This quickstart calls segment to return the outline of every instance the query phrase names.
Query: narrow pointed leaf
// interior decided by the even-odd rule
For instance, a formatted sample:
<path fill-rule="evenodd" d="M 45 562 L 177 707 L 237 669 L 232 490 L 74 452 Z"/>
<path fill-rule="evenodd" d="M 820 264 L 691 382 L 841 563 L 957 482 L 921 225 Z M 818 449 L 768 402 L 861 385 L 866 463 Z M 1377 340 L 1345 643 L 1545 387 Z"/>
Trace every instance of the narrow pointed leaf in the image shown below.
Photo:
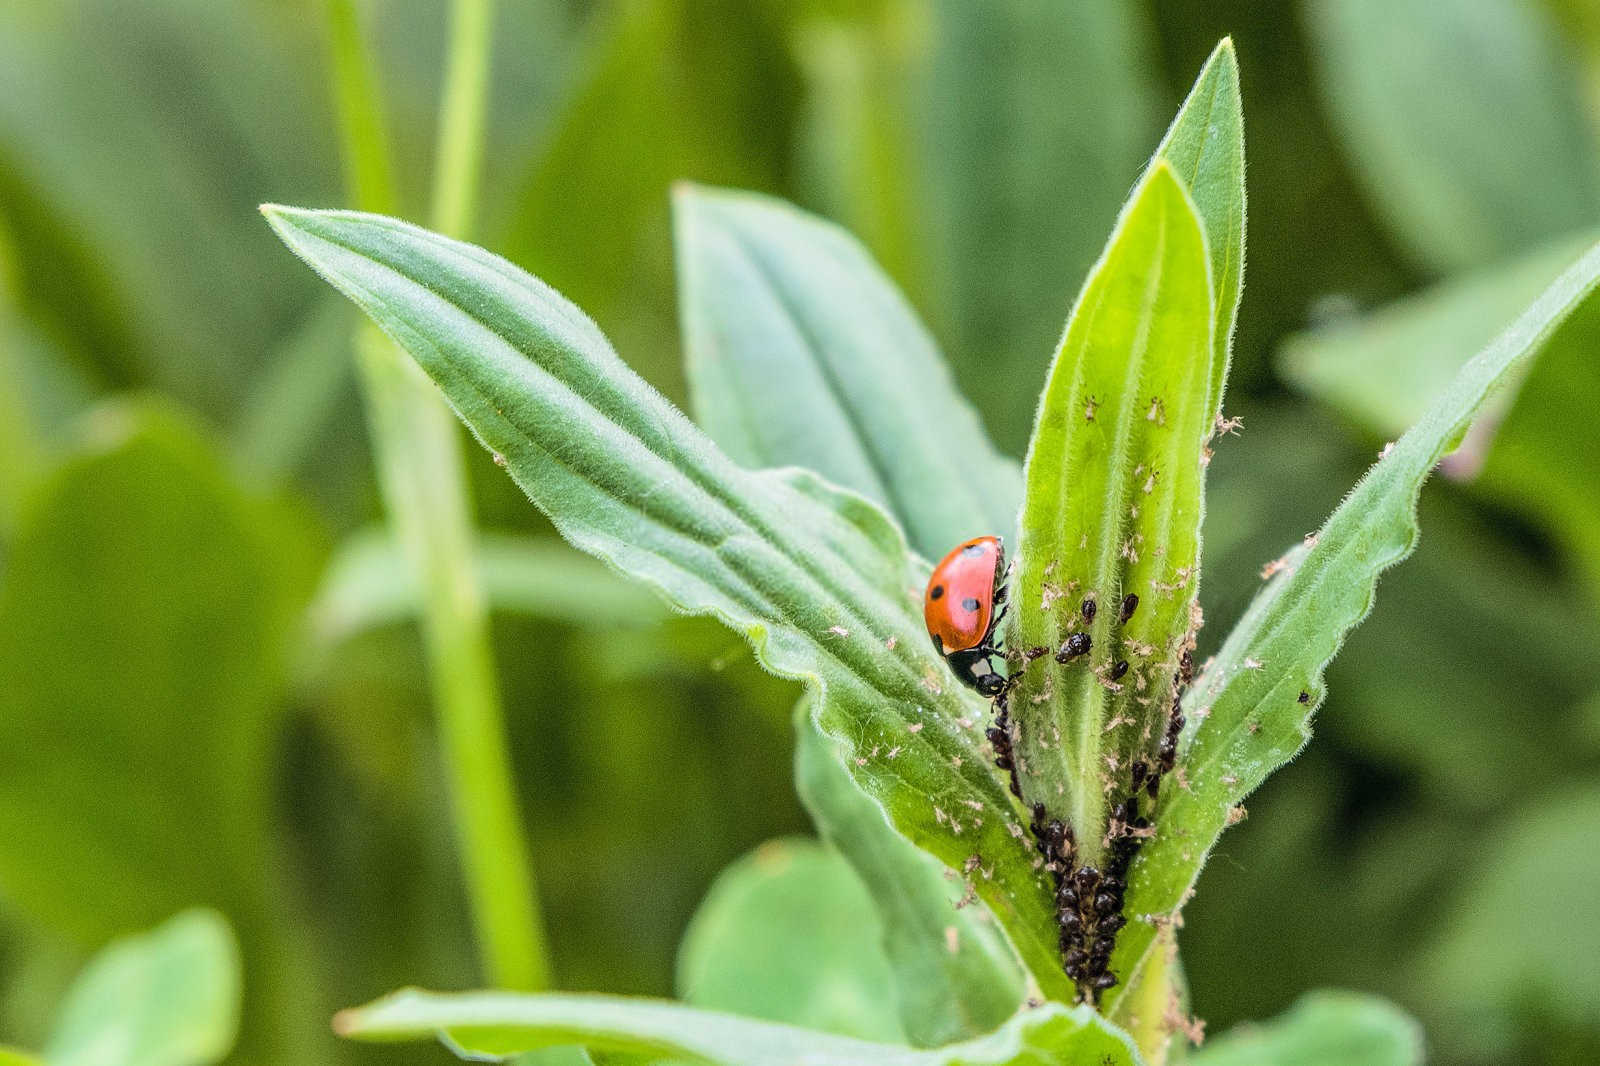
<path fill-rule="evenodd" d="M 577 1043 L 599 1050 L 686 1057 L 717 1066 L 1077 1066 L 1137 1066 L 1139 1061 L 1126 1036 L 1088 1008 L 1052 1004 L 1016 1015 L 1003 1029 L 974 1041 L 926 1051 L 838 1036 L 659 1001 L 597 996 L 563 995 L 530 996 L 501 993 L 433 994 L 408 989 L 365 1007 L 340 1013 L 334 1024 L 343 1035 L 368 1040 L 442 1039 L 462 1056 L 505 1056 L 539 1048 Z"/>
<path fill-rule="evenodd" d="M 729 455 L 748 467 L 803 465 L 878 502 L 898 518 L 917 552 L 935 560 L 961 540 L 987 532 L 1011 537 L 1022 492 L 1018 464 L 997 454 L 915 313 L 856 240 L 840 229 L 778 201 L 751 194 L 684 186 L 675 198 L 676 237 L 687 364 L 696 420 Z"/>
<path fill-rule="evenodd" d="M 846 857 L 870 891 L 883 925 L 883 946 L 893 973 L 899 1016 L 907 1038 L 916 1046 L 932 1047 L 991 1031 L 1017 1010 L 1026 994 L 1024 975 L 1012 951 L 981 904 L 959 906 L 966 887 L 948 878 L 940 862 L 898 835 L 877 804 L 861 792 L 829 749 L 829 742 L 813 724 L 808 706 L 797 707 L 796 787 L 820 833 Z"/>
<path fill-rule="evenodd" d="M 1216 306 L 1214 330 L 1217 353 L 1211 368 L 1211 407 L 1218 407 L 1226 380 L 1232 337 L 1242 292 L 1246 233 L 1243 113 L 1237 59 L 1231 38 L 1224 38 L 1212 53 L 1157 150 L 1156 158 L 1165 159 L 1188 190 L 1207 236 Z"/>
<path fill-rule="evenodd" d="M 801 470 L 749 472 L 734 463 L 624 365 L 591 321 L 547 286 L 482 250 L 379 216 L 268 207 L 268 218 L 291 248 L 374 318 L 434 379 L 457 412 L 571 543 L 654 587 L 684 611 L 714 615 L 749 638 L 762 662 L 779 675 L 807 681 L 821 692 L 815 714 L 858 784 L 882 806 L 902 833 L 953 867 L 977 855 L 991 875 L 973 881 L 1047 994 L 1069 994 L 1056 962 L 1048 883 L 1034 865 L 1014 804 L 982 749 L 983 705 L 954 686 L 927 642 L 917 607 L 925 572 L 911 563 L 901 533 L 873 504 Z"/>
<path fill-rule="evenodd" d="M 1426 415 L 1385 453 L 1314 536 L 1288 554 L 1186 699 L 1189 722 L 1179 750 L 1183 787 L 1164 791 L 1160 823 L 1133 863 L 1128 892 L 1129 925 L 1122 932 L 1112 964 L 1119 972 L 1134 973 L 1147 954 L 1157 927 L 1176 915 L 1217 837 L 1230 822 L 1235 806 L 1273 770 L 1293 757 L 1309 738 L 1310 718 L 1324 695 L 1322 673 L 1350 630 L 1371 611 L 1378 575 L 1410 553 L 1419 535 L 1414 508 L 1423 483 L 1443 455 L 1458 444 L 1485 403 L 1600 284 L 1600 249 L 1597 245 L 1564 273 L 1505 331 L 1467 363 Z"/>
<path fill-rule="evenodd" d="M 1202 507 L 1203 450 L 1214 421 L 1209 403 L 1213 339 L 1209 264 L 1200 220 L 1170 166 L 1159 160 L 1135 190 L 1103 257 L 1083 287 L 1047 385 L 1026 467 L 1026 498 L 1015 595 L 1015 649 L 1057 650 L 1071 632 L 1089 632 L 1092 650 L 1061 666 L 1048 653 L 1027 667 L 1009 702 L 1018 726 L 1025 795 L 1074 827 L 1084 862 L 1099 862 L 1110 805 L 1132 790 L 1128 768 L 1136 757 L 1152 761 L 1171 708 L 1173 680 L 1192 625 Z M 1128 623 L 1119 625 L 1119 604 L 1131 594 L 1139 601 Z M 1081 605 L 1090 599 L 1098 605 L 1091 625 L 1085 623 Z"/>

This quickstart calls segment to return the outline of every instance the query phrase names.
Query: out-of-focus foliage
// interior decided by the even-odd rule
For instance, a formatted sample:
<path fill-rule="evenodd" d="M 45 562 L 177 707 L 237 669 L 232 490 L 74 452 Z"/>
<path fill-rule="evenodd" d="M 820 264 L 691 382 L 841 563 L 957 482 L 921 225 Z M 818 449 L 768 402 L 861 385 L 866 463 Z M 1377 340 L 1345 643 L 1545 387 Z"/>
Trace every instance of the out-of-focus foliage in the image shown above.
<path fill-rule="evenodd" d="M 38 1048 L 83 953 L 194 902 L 221 907 L 240 934 L 246 985 L 241 1055 L 268 1062 L 262 1012 L 296 1020 L 298 1061 L 441 1061 L 435 1053 L 336 1045 L 323 1029 L 331 1010 L 411 980 L 461 988 L 475 981 L 414 635 L 403 620 L 351 633 L 311 672 L 299 671 L 305 609 L 327 550 L 379 517 L 344 348 L 348 320 L 280 250 L 253 211 L 262 199 L 338 205 L 340 196 L 318 2 L 0 2 L 0 601 L 77 576 L 39 618 L 67 628 L 80 663 L 21 662 L 30 714 L 0 724 L 27 744 L 71 753 L 31 790 L 0 784 L 36 828 L 82 802 L 149 829 L 94 858 L 122 863 L 134 845 L 181 857 L 212 849 L 181 832 L 247 808 L 261 825 L 219 845 L 214 866 L 132 869 L 120 891 L 40 876 L 104 826 L 0 865 L 0 1041 Z M 1234 35 L 1249 101 L 1251 258 L 1227 413 L 1243 415 L 1249 446 L 1219 448 L 1208 495 L 1203 649 L 1242 612 L 1260 568 L 1315 526 L 1394 431 L 1334 397 L 1337 421 L 1281 387 L 1273 356 L 1289 334 L 1354 318 L 1462 268 L 1490 276 L 1541 245 L 1593 231 L 1600 19 L 1586 0 L 1385 5 L 1378 44 L 1349 66 L 1329 3 L 898 4 L 888 0 L 500 0 L 482 242 L 538 272 L 590 310 L 651 382 L 682 397 L 668 222 L 670 182 L 683 178 L 775 191 L 846 223 L 908 291 L 997 440 L 1018 455 L 1059 323 L 1156 134 L 1219 35 Z M 1580 856 L 1600 768 L 1600 602 L 1593 561 L 1593 344 L 1552 345 L 1518 391 L 1476 480 L 1428 490 L 1419 554 L 1384 580 L 1381 606 L 1332 667 L 1316 745 L 1258 794 L 1201 880 L 1181 939 L 1196 1010 L 1216 1029 L 1283 1011 L 1306 989 L 1330 983 L 1384 992 L 1426 1021 L 1438 1063 L 1590 1062 L 1600 1057 L 1600 1025 L 1559 995 L 1523 995 L 1536 980 L 1585 989 L 1581 936 L 1600 925 Z M 738 642 L 704 620 L 632 628 L 506 606 L 495 623 L 520 783 L 563 987 L 667 993 L 679 934 L 718 869 L 763 839 L 805 827 L 788 775 L 793 686 L 761 675 Z M 369 9 L 409 214 L 426 192 L 445 14 L 442 3 L 372 2 Z M 473 456 L 481 524 L 496 533 L 548 537 L 487 457 Z M 281 565 L 286 584 L 244 620 L 186 613 Z M 1426 404 L 1411 349 L 1372 365 L 1378 395 Z M 120 612 L 164 620 L 146 648 L 96 646 Z M 271 729 L 226 767 L 198 765 L 243 720 Z M 214 780 L 219 794 L 151 822 L 157 801 Z M 219 669 L 198 647 L 232 646 L 243 672 L 208 691 Z M 1542 903 L 1484 911 L 1499 885 L 1516 883 Z M 1509 947 L 1499 981 L 1474 953 L 1488 936 Z M 41 547 L 46 518 L 97 540 Z M 106 444 L 104 410 L 142 427 Z M 72 482 L 136 477 L 115 498 Z M 232 527 L 230 555 L 189 535 Z M 130 743 L 178 745 L 129 767 Z M 33 616 L 0 640 L 23 648 Z"/>

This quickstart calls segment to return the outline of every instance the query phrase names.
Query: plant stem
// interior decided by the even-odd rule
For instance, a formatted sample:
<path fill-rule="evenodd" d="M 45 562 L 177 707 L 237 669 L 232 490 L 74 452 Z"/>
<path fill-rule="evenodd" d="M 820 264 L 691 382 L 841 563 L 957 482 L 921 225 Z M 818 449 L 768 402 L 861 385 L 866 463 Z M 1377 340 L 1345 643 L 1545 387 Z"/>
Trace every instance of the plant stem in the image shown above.
<path fill-rule="evenodd" d="M 433 228 L 448 235 L 467 238 L 475 212 L 481 166 L 489 71 L 493 0 L 456 0 L 452 3 L 450 41 L 440 110 L 431 212 Z"/>
<path fill-rule="evenodd" d="M 473 532 L 458 429 L 455 420 L 419 369 L 370 325 L 358 337 L 358 356 L 381 489 L 392 526 L 424 590 L 423 633 L 461 860 L 485 977 L 497 987 L 526 990 L 547 987 L 550 977 L 536 886 L 516 804 L 485 603 L 472 566 Z M 435 222 L 445 232 L 463 236 L 470 226 L 482 138 L 490 22 L 486 0 L 456 0 L 438 150 Z M 328 0 L 335 78 L 353 194 L 363 209 L 393 211 L 394 192 L 376 83 L 352 0 Z"/>

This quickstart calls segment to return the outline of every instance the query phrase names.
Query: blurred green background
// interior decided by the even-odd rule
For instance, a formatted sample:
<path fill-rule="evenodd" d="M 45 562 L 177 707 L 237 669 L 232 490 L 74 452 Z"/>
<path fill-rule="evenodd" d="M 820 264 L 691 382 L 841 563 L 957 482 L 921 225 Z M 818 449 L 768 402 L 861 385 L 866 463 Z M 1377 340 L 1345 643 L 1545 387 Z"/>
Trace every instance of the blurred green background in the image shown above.
<path fill-rule="evenodd" d="M 447 1062 L 442 1050 L 339 1046 L 325 1025 L 333 1011 L 410 982 L 448 989 L 478 983 L 417 636 L 386 539 L 351 362 L 352 314 L 282 249 L 254 210 L 262 200 L 331 207 L 343 201 L 322 5 L 314 0 L 0 0 L 0 1042 L 43 1047 L 74 971 L 104 942 L 201 903 L 229 917 L 245 960 L 240 1062 Z M 496 13 L 490 140 L 476 240 L 546 279 L 594 316 L 632 366 L 681 403 L 667 197 L 678 177 L 772 191 L 850 226 L 910 293 L 1002 448 L 1021 454 L 1044 370 L 1077 287 L 1166 120 L 1219 36 L 1234 35 L 1245 80 L 1250 250 L 1227 412 L 1245 421 L 1214 460 L 1203 597 L 1212 647 L 1253 595 L 1260 568 L 1319 521 L 1447 376 L 1600 229 L 1600 9 L 1590 0 L 1210 0 L 1002 0 L 501 0 Z M 1180 941 L 1196 1010 L 1214 1030 L 1281 1011 L 1305 989 L 1334 985 L 1383 992 L 1425 1021 L 1436 1062 L 1600 1062 L 1600 338 L 1598 306 L 1566 325 L 1499 417 L 1424 495 L 1420 552 L 1381 583 L 1378 608 L 1334 665 L 1311 747 L 1255 797 L 1206 870 Z M 738 640 L 709 621 L 674 619 L 567 551 L 485 454 L 469 452 L 515 765 L 561 988 L 671 994 L 677 939 L 719 869 L 766 838 L 807 829 L 790 782 L 792 686 L 761 675 Z M 441 2 L 367 3 L 407 215 L 424 217 L 447 11 Z"/>

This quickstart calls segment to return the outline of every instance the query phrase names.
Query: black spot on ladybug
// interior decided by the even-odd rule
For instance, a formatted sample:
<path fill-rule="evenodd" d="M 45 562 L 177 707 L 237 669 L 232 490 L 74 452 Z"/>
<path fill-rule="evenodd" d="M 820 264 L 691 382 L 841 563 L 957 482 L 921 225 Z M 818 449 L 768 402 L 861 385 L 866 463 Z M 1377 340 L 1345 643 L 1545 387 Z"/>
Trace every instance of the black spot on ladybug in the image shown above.
<path fill-rule="evenodd" d="M 1308 704 L 1310 701 L 1310 694 L 1306 691 L 1301 691 L 1298 697 L 1298 702 L 1301 704 Z"/>
<path fill-rule="evenodd" d="M 934 585 L 929 592 L 929 600 L 938 600 L 943 597 L 945 590 L 943 585 Z"/>
<path fill-rule="evenodd" d="M 976 598 L 968 597 L 963 599 L 961 605 L 965 611 L 975 612 L 980 608 L 980 603 Z"/>

